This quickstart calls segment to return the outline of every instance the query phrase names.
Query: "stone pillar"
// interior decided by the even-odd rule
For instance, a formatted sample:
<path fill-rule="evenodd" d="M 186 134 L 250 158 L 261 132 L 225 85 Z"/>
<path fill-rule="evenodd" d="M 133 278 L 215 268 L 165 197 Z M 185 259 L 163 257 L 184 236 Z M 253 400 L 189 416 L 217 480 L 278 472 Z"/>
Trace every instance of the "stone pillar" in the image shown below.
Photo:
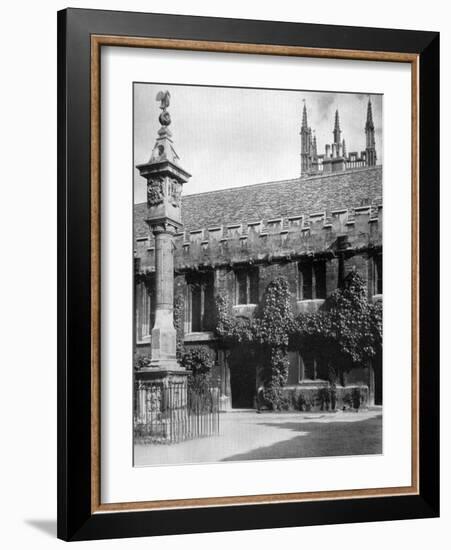
<path fill-rule="evenodd" d="M 228 350 L 219 350 L 220 379 L 221 380 L 220 387 L 220 411 L 224 412 L 225 411 L 231 410 L 231 397 L 230 374 L 230 370 L 228 362 Z"/>
<path fill-rule="evenodd" d="M 157 100 L 161 102 L 159 119 L 161 126 L 148 162 L 137 166 L 140 173 L 147 181 L 147 223 L 155 241 L 155 267 L 156 295 L 155 321 L 151 334 L 151 362 L 149 368 L 170 371 L 181 369 L 176 360 L 176 332 L 173 319 L 174 277 L 174 234 L 182 229 L 181 204 L 182 187 L 191 176 L 180 166 L 179 157 L 175 151 L 170 130 L 171 118 L 167 110 L 170 100 L 170 95 L 167 91 L 158 93 Z"/>
<path fill-rule="evenodd" d="M 156 294 L 155 321 L 151 335 L 151 367 L 156 367 L 174 370 L 180 368 L 176 360 L 176 331 L 174 325 L 173 314 L 174 284 L 173 237 L 175 230 L 173 226 L 160 224 L 151 226 L 155 241 L 155 272 Z"/>

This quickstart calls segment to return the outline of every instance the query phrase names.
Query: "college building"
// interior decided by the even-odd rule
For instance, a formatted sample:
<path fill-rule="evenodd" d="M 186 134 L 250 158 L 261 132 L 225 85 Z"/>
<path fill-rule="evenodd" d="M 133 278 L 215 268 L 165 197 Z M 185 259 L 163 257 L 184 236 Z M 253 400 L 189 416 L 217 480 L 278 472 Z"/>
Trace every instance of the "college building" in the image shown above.
<path fill-rule="evenodd" d="M 333 142 L 325 146 L 324 154 L 318 154 L 315 132 L 309 127 L 307 107 L 304 102 L 301 124 L 300 174 L 294 179 L 269 182 L 190 195 L 181 196 L 181 213 L 183 226 L 174 234 L 174 294 L 184 296 L 184 346 L 205 346 L 212 350 L 215 360 L 213 377 L 219 381 L 222 409 L 254 407 L 258 378 L 258 367 L 242 369 L 253 360 L 244 347 L 229 348 L 215 334 L 215 295 L 226 292 L 235 316 L 247 318 L 252 317 L 269 283 L 277 277 L 284 276 L 289 284 L 293 310 L 296 314 L 317 311 L 350 271 L 357 271 L 367 283 L 368 300 L 382 300 L 382 167 L 377 161 L 371 100 L 362 114 L 362 152 L 348 152 L 341 131 L 338 110 L 331 124 Z M 134 206 L 135 304 L 135 354 L 142 357 L 149 354 L 155 302 L 155 241 L 146 219 L 148 203 L 141 203 Z M 326 368 L 313 349 L 302 353 L 294 349 L 289 351 L 289 366 L 287 390 L 316 390 L 328 384 Z M 382 358 L 378 355 L 371 364 L 352 369 L 340 383 L 344 386 L 366 388 L 366 400 L 369 405 L 382 404 Z"/>

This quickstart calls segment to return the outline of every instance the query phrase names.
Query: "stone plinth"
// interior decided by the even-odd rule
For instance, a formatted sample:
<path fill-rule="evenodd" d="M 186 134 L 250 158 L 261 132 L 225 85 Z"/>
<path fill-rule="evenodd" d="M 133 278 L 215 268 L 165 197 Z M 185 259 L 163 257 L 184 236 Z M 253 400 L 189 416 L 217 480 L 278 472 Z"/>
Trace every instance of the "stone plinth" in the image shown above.
<path fill-rule="evenodd" d="M 183 428 L 187 424 L 188 410 L 188 372 L 180 367 L 174 370 L 153 368 L 140 370 L 135 374 L 136 394 L 135 429 L 135 435 L 139 438 L 150 443 L 170 443 L 185 439 L 186 434 Z"/>

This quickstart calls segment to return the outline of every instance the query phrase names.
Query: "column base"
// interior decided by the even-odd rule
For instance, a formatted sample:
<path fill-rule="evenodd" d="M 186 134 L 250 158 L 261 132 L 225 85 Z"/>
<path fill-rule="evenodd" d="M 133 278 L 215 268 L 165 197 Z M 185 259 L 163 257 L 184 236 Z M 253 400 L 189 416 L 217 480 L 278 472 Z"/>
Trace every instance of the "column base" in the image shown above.
<path fill-rule="evenodd" d="M 139 371 L 135 372 L 135 376 L 136 380 L 152 380 L 164 382 L 169 382 L 175 379 L 186 379 L 190 373 L 175 361 L 162 362 L 160 361 L 158 365 L 152 365 L 148 367 L 140 369 Z"/>
<path fill-rule="evenodd" d="M 143 369 L 139 372 L 146 372 L 148 371 L 164 373 L 167 372 L 172 372 L 172 371 L 180 373 L 187 373 L 186 369 L 179 364 L 176 360 L 168 359 L 158 359 L 152 360 L 151 358 L 150 366 Z"/>
<path fill-rule="evenodd" d="M 175 370 L 181 368 L 176 359 L 176 331 L 173 324 L 173 314 L 172 310 L 157 310 L 155 319 L 155 323 L 151 333 L 151 358 L 150 367 L 165 370 Z"/>

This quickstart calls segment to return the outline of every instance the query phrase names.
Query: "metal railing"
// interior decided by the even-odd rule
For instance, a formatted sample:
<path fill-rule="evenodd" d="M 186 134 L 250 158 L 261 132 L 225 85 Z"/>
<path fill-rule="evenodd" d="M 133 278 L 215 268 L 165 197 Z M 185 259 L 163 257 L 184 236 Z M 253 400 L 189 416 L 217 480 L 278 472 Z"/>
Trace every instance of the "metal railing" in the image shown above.
<path fill-rule="evenodd" d="M 219 387 L 209 383 L 196 386 L 189 384 L 187 378 L 180 380 L 147 381 L 141 380 L 136 383 L 134 430 L 135 442 L 158 444 L 169 444 L 191 439 L 216 435 L 219 433 L 219 402 L 220 392 Z"/>

